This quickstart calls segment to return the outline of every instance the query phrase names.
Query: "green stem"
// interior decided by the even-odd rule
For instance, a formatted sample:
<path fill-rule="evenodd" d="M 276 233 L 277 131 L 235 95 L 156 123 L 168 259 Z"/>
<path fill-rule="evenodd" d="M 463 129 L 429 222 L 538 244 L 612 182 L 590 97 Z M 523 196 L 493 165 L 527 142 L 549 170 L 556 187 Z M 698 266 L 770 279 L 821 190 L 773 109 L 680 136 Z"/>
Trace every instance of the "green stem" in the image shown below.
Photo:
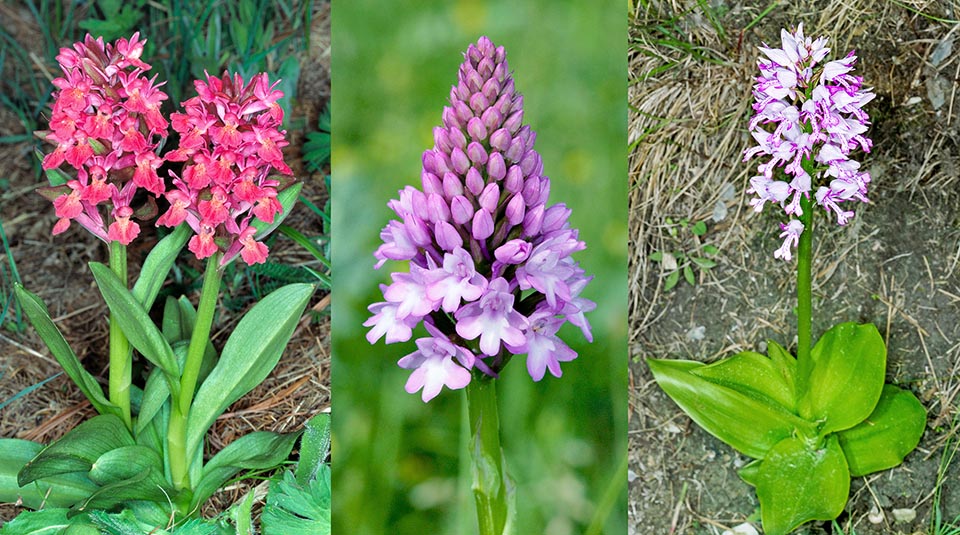
<path fill-rule="evenodd" d="M 185 489 L 190 487 L 189 474 L 189 461 L 186 450 L 186 428 L 190 409 L 196 388 L 205 350 L 208 342 L 221 283 L 222 273 L 219 269 L 221 254 L 217 253 L 208 258 L 195 322 L 180 381 L 180 392 L 179 399 L 174 399 L 169 422 L 167 438 L 172 478 L 177 489 Z"/>
<path fill-rule="evenodd" d="M 810 199 L 802 195 L 800 205 L 803 214 L 798 218 L 804 227 L 799 239 L 797 255 L 797 299 L 798 337 L 797 355 L 798 369 L 797 392 L 806 392 L 807 385 L 812 367 L 810 352 L 812 343 L 812 252 L 813 212 Z"/>
<path fill-rule="evenodd" d="M 466 391 L 471 434 L 473 470 L 473 489 L 478 518 L 480 535 L 501 535 L 507 532 L 510 509 L 508 502 L 508 479 L 500 445 L 499 424 L 495 380 L 484 377 L 475 377 L 469 384 Z"/>
<path fill-rule="evenodd" d="M 108 390 L 110 402 L 120 408 L 122 419 L 128 429 L 132 429 L 130 401 L 130 389 L 132 381 L 132 354 L 128 340 L 122 331 L 115 317 L 111 314 L 109 321 L 109 367 Z M 109 245 L 110 251 L 110 268 L 126 287 L 128 282 L 127 269 L 127 258 L 126 247 L 117 241 L 111 241 Z"/>

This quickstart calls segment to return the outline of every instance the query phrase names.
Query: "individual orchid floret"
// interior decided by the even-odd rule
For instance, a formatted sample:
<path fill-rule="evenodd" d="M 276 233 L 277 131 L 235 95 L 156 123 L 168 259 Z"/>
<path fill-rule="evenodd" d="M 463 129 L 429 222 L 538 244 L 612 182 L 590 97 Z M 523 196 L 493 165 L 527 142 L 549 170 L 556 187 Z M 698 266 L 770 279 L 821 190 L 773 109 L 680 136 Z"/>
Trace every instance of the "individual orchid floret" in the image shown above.
<path fill-rule="evenodd" d="M 851 152 L 858 149 L 869 152 L 873 143 L 865 134 L 870 124 L 868 114 L 862 108 L 876 96 L 862 85 L 862 78 L 851 74 L 857 59 L 852 51 L 842 59 L 821 63 L 829 52 L 825 37 L 814 39 L 803 36 L 802 23 L 794 33 L 781 30 L 781 48 L 759 47 L 766 57 L 758 61 L 760 75 L 754 88 L 754 115 L 749 124 L 750 132 L 757 145 L 744 151 L 744 161 L 757 156 L 769 157 L 757 167 L 758 176 L 751 178 L 749 192 L 756 196 L 750 203 L 759 212 L 766 203 L 778 204 L 788 216 L 802 216 L 801 198 L 815 199 L 816 203 L 835 216 L 838 224 L 845 225 L 853 215 L 853 211 L 841 209 L 839 203 L 853 201 L 867 202 L 867 187 L 871 180 L 869 173 L 860 171 L 860 164 L 850 158 Z M 777 250 L 774 256 L 788 261 L 793 257 L 788 248 L 795 247 L 803 225 L 798 226 L 792 224 L 783 246 Z"/>
<path fill-rule="evenodd" d="M 408 271 L 391 273 L 391 284 L 380 286 L 385 300 L 369 306 L 367 341 L 401 342 L 409 340 L 421 322 L 432 336 L 415 340 L 419 350 L 401 359 L 399 366 L 412 371 L 405 389 L 411 393 L 422 390 L 422 400 L 429 401 L 443 389 L 465 388 L 476 374 L 496 377 L 513 355 L 526 355 L 528 373 L 538 382 L 548 369 L 556 378 L 561 375 L 560 363 L 575 359 L 577 354 L 558 338 L 557 332 L 567 321 L 580 328 L 587 340 L 593 340 L 584 314 L 597 306 L 580 295 L 590 278 L 570 255 L 586 247 L 569 224 L 570 210 L 563 204 L 548 204 L 550 181 L 543 173 L 543 162 L 534 147 L 536 134 L 523 123 L 523 97 L 516 93 L 504 50 L 484 37 L 466 50 L 457 81 L 442 114 L 442 125 L 434 128 L 434 147 L 422 154 L 421 189 L 408 185 L 388 205 L 399 218 L 388 222 L 379 235 L 383 242 L 374 254 L 379 269 L 388 261 L 410 262 Z"/>
<path fill-rule="evenodd" d="M 129 40 L 122 38 L 114 43 L 106 43 L 89 35 L 71 48 L 62 48 L 57 58 L 64 75 L 52 81 L 55 88 L 49 130 L 38 133 L 57 147 L 43 158 L 43 169 L 55 170 L 65 163 L 75 170 L 76 176 L 64 185 L 45 189 L 40 192 L 53 200 L 58 219 L 52 234 L 61 234 L 75 221 L 101 239 L 128 245 L 139 233 L 139 226 L 131 217 L 149 217 L 156 213 L 154 199 L 165 192 L 165 182 L 158 176 L 157 169 L 163 160 L 156 154 L 167 135 L 168 123 L 160 112 L 160 107 L 167 96 L 156 82 L 144 75 L 151 67 L 139 59 L 145 42 L 136 32 Z M 148 193 L 146 204 L 136 211 L 130 206 L 139 187 Z M 109 216 L 105 221 L 100 206 L 108 203 Z"/>
<path fill-rule="evenodd" d="M 239 255 L 246 264 L 263 263 L 269 250 L 258 238 L 253 219 L 271 224 L 283 209 L 277 198 L 278 189 L 288 180 L 271 172 L 288 175 L 292 172 L 283 159 L 282 148 L 287 145 L 284 131 L 277 129 L 282 125 L 283 111 L 276 102 L 283 94 L 270 85 L 266 74 L 255 75 L 248 85 L 238 74 L 231 77 L 225 72 L 221 79 L 207 75 L 206 80 L 194 82 L 198 95 L 182 103 L 185 112 L 171 115 L 172 128 L 180 134 L 180 145 L 164 157 L 168 161 L 185 162 L 180 176 L 171 173 L 174 188 L 165 193 L 171 207 L 157 220 L 159 225 L 174 226 L 186 221 L 195 233 L 187 247 L 199 260 L 223 251 L 222 265 Z"/>

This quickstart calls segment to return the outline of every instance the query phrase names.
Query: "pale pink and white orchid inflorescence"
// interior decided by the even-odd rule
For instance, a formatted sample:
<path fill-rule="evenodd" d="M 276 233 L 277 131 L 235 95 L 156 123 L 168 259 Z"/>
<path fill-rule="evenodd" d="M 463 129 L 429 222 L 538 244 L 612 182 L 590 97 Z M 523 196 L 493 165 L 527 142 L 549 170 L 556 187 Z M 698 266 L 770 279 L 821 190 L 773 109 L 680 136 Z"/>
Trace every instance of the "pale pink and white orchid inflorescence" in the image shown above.
<path fill-rule="evenodd" d="M 831 49 L 825 46 L 828 39 L 805 37 L 801 23 L 794 33 L 781 30 L 782 48 L 759 47 L 766 57 L 758 61 L 760 75 L 754 88 L 754 115 L 749 124 L 750 133 L 758 144 L 744 151 L 744 162 L 756 156 L 770 157 L 757 166 L 757 175 L 751 179 L 749 192 L 755 195 L 750 204 L 759 212 L 767 202 L 779 205 L 788 216 L 801 216 L 800 198 L 813 196 L 817 204 L 835 216 L 838 224 L 845 225 L 855 213 L 840 207 L 841 203 L 853 201 L 867 202 L 867 187 L 871 180 L 870 173 L 860 170 L 860 163 L 850 158 L 851 152 L 859 148 L 869 153 L 873 142 L 864 135 L 870 124 L 868 114 L 862 108 L 876 96 L 862 85 L 862 78 L 851 74 L 857 58 L 852 51 L 841 59 L 822 63 Z M 800 235 L 805 230 L 800 220 L 793 219 L 781 226 L 783 243 L 774 256 L 789 261 Z M 782 175 L 775 176 L 777 169 L 782 169 Z"/>

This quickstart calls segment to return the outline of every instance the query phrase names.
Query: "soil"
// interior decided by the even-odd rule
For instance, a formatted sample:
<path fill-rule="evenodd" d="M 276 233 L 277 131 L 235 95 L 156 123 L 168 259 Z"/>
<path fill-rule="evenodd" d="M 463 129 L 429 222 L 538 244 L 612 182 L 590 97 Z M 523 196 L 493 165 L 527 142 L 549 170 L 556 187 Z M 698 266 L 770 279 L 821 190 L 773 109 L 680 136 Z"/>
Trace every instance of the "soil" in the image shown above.
<path fill-rule="evenodd" d="M 106 385 L 107 311 L 86 264 L 91 261 L 106 262 L 107 251 L 101 242 L 75 225 L 63 235 L 50 236 L 55 219 L 50 203 L 33 191 L 42 184 L 33 167 L 32 143 L 0 144 L 0 220 L 10 245 L 10 251 L 25 287 L 45 300 L 53 318 L 87 370 Z M 304 315 L 275 371 L 256 389 L 229 408 L 214 425 L 208 437 L 208 455 L 212 455 L 235 439 L 254 430 L 295 431 L 313 414 L 330 409 L 329 292 L 322 289 L 315 293 L 307 307 L 316 314 Z M 9 320 L 0 332 L 0 400 L 6 400 L 47 379 L 53 379 L 2 408 L 0 436 L 29 439 L 46 443 L 56 439 L 79 423 L 97 413 L 65 375 L 55 376 L 61 369 L 24 318 L 24 330 L 18 333 Z M 318 2 L 311 20 L 311 47 L 301 60 L 302 73 L 292 117 L 312 130 L 330 95 L 330 3 Z M 306 172 L 300 152 L 305 138 L 303 131 L 290 129 L 284 155 L 295 176 L 303 182 L 302 195 L 321 208 L 329 198 L 324 179 L 330 168 L 314 173 Z M 270 250 L 271 260 L 322 269 L 308 252 L 289 239 L 276 239 Z M 327 232 L 319 216 L 301 205 L 283 222 L 309 236 Z M 203 510 L 212 515 L 227 508 L 259 482 L 243 481 L 219 492 Z M 130 274 L 135 272 L 157 238 L 156 229 L 143 224 L 140 238 L 128 249 Z M 221 308 L 211 339 L 219 349 L 252 300 L 241 309 L 232 311 Z M 4 9 L 5 28 L 18 28 L 16 35 L 39 35 L 32 18 L 12 9 Z M 23 127 L 10 111 L 0 107 L 0 136 L 23 134 Z M 12 518 L 21 509 L 8 504 L 0 506 L 0 521 Z M 188 254 L 178 260 L 202 273 L 203 265 Z M 252 290 L 245 282 L 232 287 L 233 295 L 250 295 Z M 196 303 L 199 291 L 189 297 Z M 37 44 L 21 41 L 25 48 Z"/>
<path fill-rule="evenodd" d="M 856 47 L 859 73 L 878 95 L 871 105 L 873 151 L 862 160 L 873 177 L 869 205 L 857 206 L 855 219 L 843 229 L 817 215 L 814 264 L 814 336 L 844 320 L 875 323 L 888 343 L 887 381 L 912 390 L 928 411 L 928 424 L 919 446 L 900 467 L 853 481 L 848 505 L 837 521 L 843 533 L 872 534 L 929 533 L 942 458 L 953 450 L 945 443 L 957 433 L 956 393 L 960 390 L 960 185 L 957 175 L 960 133 L 959 54 L 937 57 L 957 33 L 958 23 L 932 20 L 907 8 L 944 19 L 958 19 L 958 6 L 940 2 L 861 2 L 796 3 L 775 8 L 746 30 L 768 5 L 760 2 L 710 2 L 713 14 L 703 12 L 701 2 L 652 2 L 648 9 L 639 6 L 631 27 L 631 144 L 640 138 L 631 156 L 631 279 L 630 530 L 637 534 L 717 534 L 749 520 L 759 530 L 758 505 L 753 489 L 739 479 L 735 471 L 749 460 L 700 429 L 655 385 L 644 358 L 692 359 L 708 362 L 746 350 L 764 352 L 767 338 L 795 348 L 795 266 L 772 258 L 779 243 L 778 215 L 769 210 L 757 216 L 748 208 L 745 188 L 754 164 L 739 164 L 741 151 L 752 143 L 746 131 L 754 66 L 761 41 L 778 46 L 780 29 L 803 21 L 806 35 L 828 35 L 835 56 Z M 719 247 L 716 268 L 696 271 L 696 286 L 682 281 L 673 290 L 663 291 L 667 271 L 648 257 L 654 251 L 694 251 L 704 243 Z M 717 63 L 684 56 L 655 38 L 655 26 L 678 29 L 685 40 Z M 960 517 L 960 487 L 940 486 L 939 513 L 945 522 Z M 707 234 L 697 237 L 675 223 L 682 219 L 707 222 Z M 814 522 L 797 531 L 810 534 L 836 533 L 830 522 Z M 940 476 L 956 482 L 960 468 L 950 463 Z M 914 510 L 914 520 L 896 521 L 893 510 Z M 643 77 L 673 59 L 679 66 Z"/>

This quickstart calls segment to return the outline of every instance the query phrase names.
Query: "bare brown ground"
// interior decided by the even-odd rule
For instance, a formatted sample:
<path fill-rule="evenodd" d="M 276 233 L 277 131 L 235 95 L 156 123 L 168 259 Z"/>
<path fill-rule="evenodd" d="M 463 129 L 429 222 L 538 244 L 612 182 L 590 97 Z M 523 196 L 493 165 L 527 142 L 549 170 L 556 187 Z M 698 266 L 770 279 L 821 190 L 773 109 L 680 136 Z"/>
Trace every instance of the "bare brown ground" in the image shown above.
<path fill-rule="evenodd" d="M 874 150 L 862 160 L 873 176 L 870 205 L 857 207 L 854 222 L 841 229 L 818 216 L 815 238 L 814 335 L 841 321 L 875 322 L 888 342 L 888 380 L 915 391 L 928 409 L 929 425 L 920 445 L 901 467 L 854 481 L 848 506 L 839 520 L 846 533 L 928 533 L 944 442 L 957 434 L 957 394 L 960 389 L 960 187 L 957 164 L 960 153 L 960 42 L 946 58 L 934 59 L 937 45 L 959 36 L 960 4 L 954 1 L 875 2 L 863 0 L 782 3 L 757 20 L 770 3 L 675 1 L 638 2 L 630 24 L 630 248 L 630 530 L 637 534 L 692 533 L 716 534 L 752 518 L 758 507 L 754 493 L 735 473 L 747 460 L 691 422 L 652 380 L 644 358 L 681 358 L 710 361 L 747 349 L 763 351 L 766 339 L 795 344 L 793 267 L 773 259 L 779 218 L 770 210 L 755 216 L 747 204 L 747 182 L 757 162 L 741 163 L 741 152 L 753 142 L 746 130 L 759 43 L 779 44 L 779 30 L 803 22 L 806 35 L 828 35 L 835 56 L 855 47 L 861 59 L 857 69 L 879 97 L 867 108 L 873 119 Z M 648 258 L 652 252 L 692 252 L 705 243 L 718 247 L 717 268 L 695 271 L 698 283 L 664 291 L 666 269 Z M 944 484 L 939 508 L 946 521 L 960 516 L 960 492 Z M 701 238 L 678 227 L 677 220 L 706 221 L 708 232 Z M 915 509 L 915 521 L 899 523 L 893 518 L 893 509 Z M 800 532 L 832 533 L 827 523 L 815 523 Z M 944 472 L 949 482 L 960 475 L 955 464 Z M 867 519 L 870 511 L 883 513 L 878 524 Z M 712 6 L 714 18 L 700 6 Z M 945 20 L 931 20 L 916 11 Z"/>
<path fill-rule="evenodd" d="M 56 237 L 49 235 L 55 220 L 50 203 L 32 191 L 41 184 L 31 166 L 30 145 L 0 145 L 0 177 L 9 180 L 9 187 L 0 191 L 0 218 L 11 245 L 11 250 L 26 288 L 45 300 L 53 318 L 86 368 L 106 386 L 107 308 L 99 296 L 86 262 L 107 260 L 104 245 L 74 224 L 68 232 Z M 319 323 L 304 315 L 276 369 L 259 387 L 233 405 L 217 421 L 208 435 L 207 458 L 235 439 L 254 430 L 295 431 L 312 415 L 330 409 L 329 292 L 318 291 L 307 307 L 323 316 Z M 50 442 L 96 412 L 65 375 L 59 377 L 0 410 L 0 436 Z M 58 365 L 29 324 L 25 333 L 0 332 L 0 401 L 61 371 Z M 314 125 L 330 94 L 330 4 L 318 2 L 312 20 L 311 49 L 303 60 L 294 117 L 303 117 L 306 125 Z M 322 208 L 330 196 L 324 185 L 324 173 L 306 173 L 301 157 L 303 132 L 289 131 L 290 144 L 285 150 L 285 159 L 304 186 L 301 194 Z M 271 259 L 290 265 L 304 265 L 322 269 L 308 253 L 288 239 L 278 239 L 270 252 Z M 208 516 L 224 510 L 261 481 L 249 479 L 227 487 L 213 497 L 203 510 Z M 284 222 L 307 235 L 317 234 L 323 222 L 306 207 L 298 206 Z M 131 273 L 137 273 L 138 266 L 157 238 L 154 229 L 147 227 L 129 252 Z M 214 326 L 213 343 L 220 349 L 244 311 L 232 313 L 220 307 L 219 323 Z M 0 136 L 23 133 L 18 120 L 7 110 L 0 107 Z M 12 518 L 21 509 L 0 503 L 0 521 Z M 235 288 L 235 292 L 249 295 L 250 288 Z M 21 28 L 22 35 L 31 35 L 31 28 Z M 261 502 L 266 488 L 260 488 L 257 495 Z M 26 16 L 16 24 L 31 24 Z M 201 263 L 193 265 L 202 272 Z"/>

